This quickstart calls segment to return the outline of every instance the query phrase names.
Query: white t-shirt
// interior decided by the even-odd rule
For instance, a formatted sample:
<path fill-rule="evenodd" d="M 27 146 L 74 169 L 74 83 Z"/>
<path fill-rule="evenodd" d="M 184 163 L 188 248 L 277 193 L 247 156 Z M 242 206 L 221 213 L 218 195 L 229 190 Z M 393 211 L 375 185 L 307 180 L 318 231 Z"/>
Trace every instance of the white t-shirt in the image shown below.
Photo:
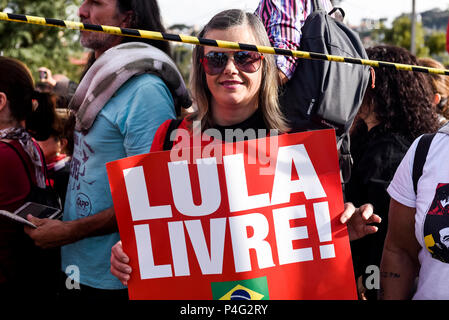
<path fill-rule="evenodd" d="M 419 253 L 419 260 L 421 265 L 417 290 L 413 299 L 426 300 L 449 299 L 449 135 L 442 133 L 437 133 L 431 144 L 422 175 L 418 182 L 418 196 L 415 195 L 412 178 L 413 163 L 416 149 L 419 138 L 413 143 L 399 166 L 391 183 L 387 190 L 391 197 L 405 206 L 416 208 L 415 223 L 415 236 L 422 248 Z"/>

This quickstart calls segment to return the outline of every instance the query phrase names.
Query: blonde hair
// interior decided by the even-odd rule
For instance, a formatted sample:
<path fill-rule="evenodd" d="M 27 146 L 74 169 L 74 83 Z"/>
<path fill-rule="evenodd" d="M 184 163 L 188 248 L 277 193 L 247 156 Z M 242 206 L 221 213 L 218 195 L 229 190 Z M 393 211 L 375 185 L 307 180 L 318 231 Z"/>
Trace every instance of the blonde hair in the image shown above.
<path fill-rule="evenodd" d="M 444 75 L 434 74 L 430 74 L 433 90 L 435 94 L 440 94 L 441 98 L 440 104 L 437 107 L 436 111 L 444 117 L 449 119 L 449 98 L 448 100 L 449 92 L 449 77 Z M 429 58 L 421 58 L 417 60 L 421 66 L 429 67 L 430 68 L 445 69 L 444 65 L 437 61 L 433 59 Z"/>
<path fill-rule="evenodd" d="M 273 55 L 266 55 L 262 62 L 262 70 L 263 74 L 259 92 L 259 107 L 262 111 L 268 129 L 276 129 L 282 133 L 289 130 L 287 123 L 280 109 L 278 97 L 279 81 L 277 67 Z M 199 109 L 188 118 L 192 121 L 201 121 L 202 131 L 214 125 L 211 113 L 211 93 L 208 88 L 204 69 L 200 61 L 204 55 L 204 46 L 196 46 L 193 51 L 192 60 L 193 69 L 190 78 L 191 90 L 193 98 Z M 198 35 L 201 39 L 209 30 L 225 30 L 237 26 L 247 26 L 251 28 L 258 44 L 258 45 L 271 46 L 265 29 L 262 23 L 257 16 L 237 9 L 233 9 L 223 11 L 214 16 Z"/>

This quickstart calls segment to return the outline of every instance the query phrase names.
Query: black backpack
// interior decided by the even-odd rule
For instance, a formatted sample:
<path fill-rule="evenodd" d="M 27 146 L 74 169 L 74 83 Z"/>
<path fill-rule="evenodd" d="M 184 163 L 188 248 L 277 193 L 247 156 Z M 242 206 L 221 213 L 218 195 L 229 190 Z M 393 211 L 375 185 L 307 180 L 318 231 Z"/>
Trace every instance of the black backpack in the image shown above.
<path fill-rule="evenodd" d="M 337 137 L 337 147 L 340 153 L 340 166 L 342 174 L 342 182 L 348 182 L 352 161 L 350 153 L 349 130 L 361 104 L 370 79 L 370 67 L 361 65 L 300 58 L 293 76 L 284 87 L 280 95 L 281 108 L 294 131 L 298 131 L 335 128 Z M 321 7 L 317 0 L 313 0 L 314 12 L 309 15 L 302 29 L 302 36 L 300 44 L 300 50 L 309 52 L 353 58 L 368 59 L 367 55 L 358 35 L 342 23 L 329 16 L 339 9 L 344 17 L 343 9 L 335 8 L 328 14 Z"/>

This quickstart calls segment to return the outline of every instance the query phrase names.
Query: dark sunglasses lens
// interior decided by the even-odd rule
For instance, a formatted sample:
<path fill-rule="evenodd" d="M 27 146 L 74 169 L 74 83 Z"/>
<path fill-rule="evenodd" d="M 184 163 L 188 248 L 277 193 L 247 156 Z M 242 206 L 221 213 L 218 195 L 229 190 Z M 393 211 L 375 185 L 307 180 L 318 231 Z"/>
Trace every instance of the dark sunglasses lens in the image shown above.
<path fill-rule="evenodd" d="M 227 63 L 228 58 L 226 54 L 225 53 L 217 52 L 210 52 L 205 56 L 204 61 L 205 59 L 204 67 L 206 72 L 211 75 L 215 75 L 221 73 L 225 67 Z"/>
<path fill-rule="evenodd" d="M 251 73 L 255 72 L 260 68 L 261 62 L 261 56 L 259 53 L 255 52 L 239 51 L 234 54 L 234 60 L 237 66 L 244 72 Z"/>
<path fill-rule="evenodd" d="M 259 52 L 238 51 L 233 54 L 235 65 L 242 71 L 248 73 L 252 73 L 257 72 L 261 65 L 262 56 Z M 204 56 L 203 63 L 204 68 L 206 73 L 210 75 L 215 75 L 219 74 L 223 71 L 226 66 L 228 59 L 228 53 L 220 52 L 210 52 Z"/>

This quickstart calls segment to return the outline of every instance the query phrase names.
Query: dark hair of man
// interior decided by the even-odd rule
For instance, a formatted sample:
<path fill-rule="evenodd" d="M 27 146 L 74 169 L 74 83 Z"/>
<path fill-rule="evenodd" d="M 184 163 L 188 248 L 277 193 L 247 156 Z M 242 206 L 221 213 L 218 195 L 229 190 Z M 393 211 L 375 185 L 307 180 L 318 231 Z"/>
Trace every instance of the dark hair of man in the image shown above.
<path fill-rule="evenodd" d="M 163 25 L 158 4 L 156 0 L 117 0 L 118 7 L 121 12 L 132 11 L 133 15 L 130 24 L 130 28 L 144 30 L 160 32 L 165 32 L 165 29 Z M 147 43 L 165 52 L 167 55 L 171 56 L 170 47 L 169 43 L 165 41 L 145 39 L 127 37 L 123 37 L 123 42 L 127 42 L 138 41 Z"/>
<path fill-rule="evenodd" d="M 165 32 L 165 28 L 163 25 L 157 0 L 117 0 L 117 6 L 119 11 L 123 13 L 128 11 L 132 11 L 133 15 L 130 21 L 129 28 L 143 30 L 159 32 Z M 123 37 L 122 43 L 129 42 L 143 42 L 153 46 L 161 50 L 172 58 L 171 53 L 170 44 L 166 41 L 148 39 L 132 37 Z M 82 73 L 81 80 L 96 60 L 93 51 L 89 56 L 88 61 Z"/>

